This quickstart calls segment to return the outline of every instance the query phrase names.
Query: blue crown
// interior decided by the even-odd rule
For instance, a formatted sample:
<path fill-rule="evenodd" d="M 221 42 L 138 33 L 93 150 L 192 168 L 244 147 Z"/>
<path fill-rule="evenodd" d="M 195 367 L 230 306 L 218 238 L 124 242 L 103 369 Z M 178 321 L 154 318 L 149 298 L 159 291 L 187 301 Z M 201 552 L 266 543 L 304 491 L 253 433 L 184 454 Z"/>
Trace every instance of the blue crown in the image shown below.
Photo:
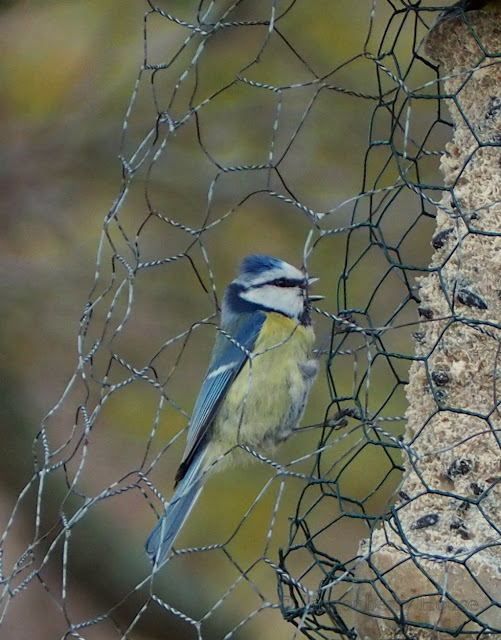
<path fill-rule="evenodd" d="M 280 268 L 283 264 L 282 260 L 272 257 L 264 255 L 254 254 L 243 259 L 240 266 L 240 274 L 246 274 L 255 275 L 273 269 Z"/>

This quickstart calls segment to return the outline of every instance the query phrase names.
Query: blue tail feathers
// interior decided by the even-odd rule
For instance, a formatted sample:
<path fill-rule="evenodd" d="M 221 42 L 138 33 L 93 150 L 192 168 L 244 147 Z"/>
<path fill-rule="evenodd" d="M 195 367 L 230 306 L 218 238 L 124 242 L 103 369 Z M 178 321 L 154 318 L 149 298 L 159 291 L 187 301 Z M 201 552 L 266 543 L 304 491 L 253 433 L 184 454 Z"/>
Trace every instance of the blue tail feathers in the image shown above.
<path fill-rule="evenodd" d="M 177 536 L 183 526 L 203 487 L 203 483 L 200 476 L 201 456 L 199 455 L 192 463 L 186 475 L 179 484 L 170 503 L 150 534 L 145 545 L 146 552 L 154 566 L 160 566 L 170 550 Z"/>

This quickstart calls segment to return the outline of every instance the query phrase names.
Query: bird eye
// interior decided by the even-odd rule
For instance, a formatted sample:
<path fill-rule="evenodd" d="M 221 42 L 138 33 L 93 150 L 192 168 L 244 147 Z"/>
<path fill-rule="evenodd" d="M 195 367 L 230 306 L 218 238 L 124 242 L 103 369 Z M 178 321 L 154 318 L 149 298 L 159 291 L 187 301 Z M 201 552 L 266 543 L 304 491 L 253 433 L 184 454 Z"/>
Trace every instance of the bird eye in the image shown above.
<path fill-rule="evenodd" d="M 275 286 L 283 288 L 288 288 L 301 287 L 302 285 L 300 282 L 294 279 L 284 278 L 278 278 L 268 283 Z"/>

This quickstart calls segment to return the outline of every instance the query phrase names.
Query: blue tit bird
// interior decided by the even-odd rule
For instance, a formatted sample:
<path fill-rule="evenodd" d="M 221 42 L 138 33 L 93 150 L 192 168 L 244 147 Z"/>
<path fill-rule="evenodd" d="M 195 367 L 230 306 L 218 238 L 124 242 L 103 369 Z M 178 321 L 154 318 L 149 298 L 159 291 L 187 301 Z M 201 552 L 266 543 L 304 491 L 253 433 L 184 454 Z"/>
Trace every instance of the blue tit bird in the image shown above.
<path fill-rule="evenodd" d="M 310 303 L 324 296 L 309 296 L 309 287 L 318 278 L 308 278 L 302 271 L 277 258 L 261 255 L 251 255 L 242 261 L 238 275 L 226 288 L 222 306 L 220 327 L 206 376 L 199 393 L 190 422 L 184 454 L 176 476 L 176 489 L 170 503 L 147 539 L 146 551 L 154 566 L 158 567 L 169 552 L 199 495 L 208 476 L 229 462 L 241 462 L 252 457 L 241 445 L 265 452 L 287 438 L 297 426 L 303 414 L 308 395 L 318 370 L 318 361 L 310 357 L 315 338 L 310 319 Z"/>

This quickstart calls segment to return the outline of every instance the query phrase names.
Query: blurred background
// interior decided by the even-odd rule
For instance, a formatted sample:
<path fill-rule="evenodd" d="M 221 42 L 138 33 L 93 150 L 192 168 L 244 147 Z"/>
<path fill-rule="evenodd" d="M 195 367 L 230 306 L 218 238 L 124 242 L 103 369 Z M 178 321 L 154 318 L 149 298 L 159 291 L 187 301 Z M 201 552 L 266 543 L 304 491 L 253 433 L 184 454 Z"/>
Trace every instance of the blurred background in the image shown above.
<path fill-rule="evenodd" d="M 333 331 L 333 315 L 346 311 L 359 326 L 394 326 L 368 360 L 363 337 L 343 336 L 314 387 L 304 424 L 317 424 L 337 410 L 362 404 L 372 416 L 401 417 L 405 410 L 405 378 L 409 362 L 387 353 L 412 354 L 417 302 L 412 288 L 429 258 L 440 150 L 450 134 L 432 99 L 437 71 L 414 55 L 438 9 L 423 1 L 419 12 L 406 3 L 332 1 L 214 3 L 207 23 L 223 16 L 229 26 L 211 35 L 191 28 L 211 6 L 208 2 L 28 1 L 0 2 L 2 90 L 0 94 L 2 231 L 0 238 L 1 416 L 4 438 L 0 453 L 0 521 L 6 530 L 2 574 L 14 596 L 4 599 L 3 638 L 59 638 L 73 628 L 85 639 L 196 637 L 192 620 L 199 621 L 203 638 L 290 638 L 295 630 L 277 610 L 277 578 L 270 564 L 288 544 L 290 521 L 306 483 L 303 478 L 281 478 L 265 463 L 226 472 L 212 479 L 175 548 L 226 543 L 219 549 L 176 556 L 152 582 L 143 543 L 162 507 L 149 482 L 168 500 L 184 440 L 183 432 L 203 377 L 216 330 L 218 301 L 243 256 L 255 252 L 273 254 L 301 267 L 307 252 L 309 272 L 321 278 L 315 290 L 328 296 L 315 320 L 320 343 Z M 368 447 L 341 476 L 335 462 L 359 443 L 359 432 L 327 445 L 339 488 L 378 514 L 398 483 L 398 461 L 382 457 L 379 447 Z M 309 430 L 277 451 L 277 459 L 295 473 L 311 475 L 320 434 Z M 346 518 L 325 535 L 327 548 L 339 558 L 353 555 L 365 530 L 356 519 Z M 335 500 L 319 503 L 319 489 L 302 508 L 310 514 L 310 525 L 320 531 L 343 510 Z M 299 577 L 311 563 L 307 556 L 293 560 Z M 366 502 L 375 484 L 388 474 L 388 481 L 376 497 Z M 411 187 L 429 183 L 430 201 Z M 32 542 L 36 551 L 16 565 Z M 65 536 L 63 524 L 80 512 Z M 396 76 L 417 93 L 402 91 Z M 391 432 L 398 434 L 403 422 L 396 420 Z"/>

